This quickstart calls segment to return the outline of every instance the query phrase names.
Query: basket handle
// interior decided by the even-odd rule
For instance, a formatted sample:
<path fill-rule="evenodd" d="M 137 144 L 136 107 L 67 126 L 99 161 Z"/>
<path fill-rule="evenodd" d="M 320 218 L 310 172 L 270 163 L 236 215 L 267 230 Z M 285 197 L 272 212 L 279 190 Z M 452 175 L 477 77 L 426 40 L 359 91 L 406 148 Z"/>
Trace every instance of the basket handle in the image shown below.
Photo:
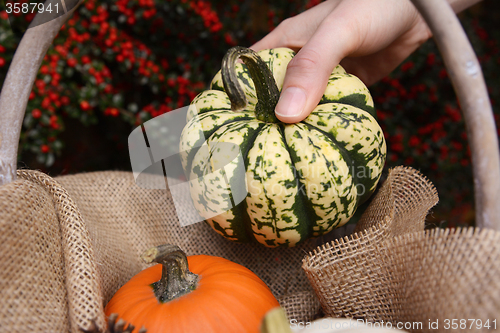
<path fill-rule="evenodd" d="M 490 100 L 480 65 L 472 47 L 457 17 L 446 0 L 411 0 L 427 23 L 432 32 L 437 45 L 443 58 L 464 116 L 472 158 L 475 202 L 475 220 L 478 227 L 500 230 L 500 206 L 497 201 L 500 194 L 500 160 L 499 147 L 496 127 Z"/>
<path fill-rule="evenodd" d="M 66 12 L 66 5 L 70 5 L 67 0 L 61 0 L 65 14 L 43 24 L 28 28 L 24 34 L 14 56 L 5 79 L 0 96 L 0 186 L 16 179 L 18 145 L 25 112 L 30 93 L 45 54 L 62 26 L 84 0 L 70 1 L 73 8 Z M 40 13 L 37 13 L 32 23 L 36 21 Z M 45 5 L 53 1 L 47 0 Z"/>

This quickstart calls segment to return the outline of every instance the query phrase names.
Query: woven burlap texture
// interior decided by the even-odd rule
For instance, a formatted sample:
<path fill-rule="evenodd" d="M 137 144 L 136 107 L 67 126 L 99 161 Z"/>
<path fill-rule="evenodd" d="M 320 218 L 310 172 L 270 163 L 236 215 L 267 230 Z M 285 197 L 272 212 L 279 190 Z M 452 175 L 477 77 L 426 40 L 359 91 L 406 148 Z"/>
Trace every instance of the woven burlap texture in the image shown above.
<path fill-rule="evenodd" d="M 292 318 L 302 321 L 310 320 L 318 315 L 319 303 L 301 267 L 301 261 L 305 254 L 325 242 L 322 238 L 311 240 L 294 248 L 270 249 L 258 245 L 238 244 L 225 240 L 203 222 L 181 228 L 169 191 L 138 187 L 131 172 L 97 172 L 52 178 L 40 172 L 23 170 L 18 172 L 18 180 L 0 188 L 0 264 L 2 268 L 0 275 L 0 327 L 11 332 L 75 332 L 91 329 L 94 324 L 101 330 L 105 324 L 103 306 L 122 285 L 146 266 L 139 256 L 150 247 L 166 243 L 179 245 L 187 254 L 206 254 L 224 257 L 247 267 L 253 271 L 268 285 Z M 336 234 L 342 235 L 341 229 Z"/>
<path fill-rule="evenodd" d="M 68 294 L 66 286 L 65 259 L 66 254 L 63 248 L 58 214 L 54 206 L 53 196 L 42 186 L 28 180 L 18 180 L 0 188 L 0 320 L 1 331 L 12 332 L 67 332 L 69 328 Z"/>
<path fill-rule="evenodd" d="M 164 190 L 149 190 L 137 186 L 130 172 L 100 172 L 53 178 L 36 171 L 19 171 L 19 181 L 0 187 L 0 259 L 2 269 L 0 275 L 0 327 L 10 332 L 61 332 L 87 330 L 95 323 L 100 329 L 104 327 L 103 307 L 116 290 L 144 267 L 139 255 L 149 247 L 165 243 L 177 244 L 189 254 L 202 253 L 224 257 L 249 267 L 268 284 L 292 320 L 307 321 L 317 317 L 320 302 L 326 315 L 380 320 L 423 323 L 424 330 L 430 319 L 440 319 L 439 329 L 447 329 L 443 320 L 448 318 L 493 320 L 499 309 L 500 237 L 495 231 L 447 230 L 422 231 L 426 213 L 437 201 L 437 195 L 431 183 L 410 167 L 393 169 L 358 224 L 355 234 L 325 244 L 326 238 L 314 239 L 293 249 L 269 249 L 254 245 L 236 244 L 223 239 L 203 222 L 180 228 L 170 193 Z M 334 231 L 335 239 L 345 231 Z M 304 269 L 300 269 L 301 259 L 309 252 L 302 264 Z"/>
<path fill-rule="evenodd" d="M 495 329 L 500 315 L 500 233 L 492 230 L 458 229 L 433 229 L 424 231 L 425 217 L 430 208 L 438 202 L 437 194 L 432 184 L 424 177 L 413 169 L 400 167 L 393 169 L 357 226 L 354 234 L 321 246 L 308 254 L 303 261 L 303 268 L 318 296 L 323 310 L 327 316 L 358 318 L 366 321 L 390 323 L 410 331 L 447 332 L 454 328 L 462 331 Z"/>

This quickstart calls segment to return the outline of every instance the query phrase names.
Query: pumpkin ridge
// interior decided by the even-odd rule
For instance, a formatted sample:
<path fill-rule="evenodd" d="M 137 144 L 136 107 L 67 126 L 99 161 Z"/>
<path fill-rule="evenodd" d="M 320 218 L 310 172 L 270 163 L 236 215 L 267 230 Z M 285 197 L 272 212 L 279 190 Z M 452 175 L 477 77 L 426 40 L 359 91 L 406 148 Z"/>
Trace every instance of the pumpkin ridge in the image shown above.
<path fill-rule="evenodd" d="M 380 173 L 375 172 L 379 177 L 372 177 L 373 170 L 367 166 L 370 162 L 374 162 L 375 166 L 379 167 L 375 160 L 383 160 L 386 158 L 376 159 L 377 156 L 385 155 L 385 141 L 383 137 L 382 130 L 375 117 L 356 107 L 349 105 L 333 102 L 331 105 L 335 108 L 334 112 L 323 109 L 317 109 L 310 115 L 321 118 L 323 114 L 328 114 L 327 122 L 333 117 L 338 117 L 347 125 L 336 127 L 345 129 L 350 126 L 351 122 L 360 124 L 363 128 L 363 132 L 370 132 L 373 136 L 373 142 L 378 142 L 378 145 L 374 146 L 372 151 L 368 153 L 359 152 L 365 147 L 360 140 L 350 148 L 345 147 L 353 142 L 338 141 L 339 147 L 343 147 L 353 161 L 351 170 L 358 181 L 357 185 L 363 187 L 364 193 L 359 194 L 359 199 L 358 206 L 365 202 L 371 195 L 375 189 L 377 183 L 380 178 Z M 336 134 L 337 129 L 332 133 L 320 128 L 316 124 L 320 125 L 320 122 L 314 123 L 308 121 L 308 117 L 303 122 L 317 128 L 326 135 L 334 139 Z M 342 105 L 342 109 L 338 110 L 338 104 Z M 372 128 L 371 124 L 377 125 L 376 129 Z M 357 176 L 359 172 L 363 175 L 361 177 Z M 352 108 L 352 110 L 346 110 L 347 107 Z M 320 106 L 325 107 L 327 103 Z M 351 117 L 355 119 L 348 119 Z"/>
<path fill-rule="evenodd" d="M 202 92 L 197 95 L 190 103 L 186 117 L 186 122 L 189 122 L 193 117 L 198 116 L 207 112 L 215 111 L 220 110 L 231 110 L 230 101 L 227 95 L 224 91 L 210 89 Z M 216 104 L 218 100 L 219 104 Z"/>
<path fill-rule="evenodd" d="M 302 124 L 306 125 L 309 129 L 315 130 L 319 132 L 328 138 L 338 147 L 341 154 L 345 161 L 348 166 L 357 167 L 357 161 L 350 156 L 349 152 L 345 149 L 345 145 L 341 144 L 334 136 L 309 123 L 303 121 Z M 357 186 L 361 184 L 361 183 L 355 172 L 352 172 L 352 170 L 348 170 L 353 179 L 353 186 Z M 357 195 L 357 201 L 359 201 L 359 197 Z M 359 202 L 355 205 L 358 206 Z"/>
<path fill-rule="evenodd" d="M 244 242 L 258 243 L 254 233 L 253 233 L 251 221 L 250 217 L 248 213 L 248 209 L 247 198 L 240 203 L 241 207 L 241 211 L 242 221 L 235 223 L 236 228 L 233 228 L 233 230 L 238 229 L 238 224 L 242 225 L 243 229 L 242 234 L 244 234 L 247 240 Z M 257 138 L 260 134 L 265 124 L 263 123 L 255 132 L 251 139 L 249 140 L 244 152 L 242 152 L 243 160 L 243 166 L 246 174 L 247 167 L 249 162 L 248 159 L 248 153 L 253 146 Z M 234 227 L 232 222 L 230 227 Z M 246 183 L 246 178 L 244 180 Z"/>
<path fill-rule="evenodd" d="M 359 93 L 355 93 L 347 96 L 345 96 L 337 100 L 329 100 L 324 102 L 322 101 L 317 105 L 319 105 L 331 103 L 335 103 L 352 106 L 364 111 L 368 113 L 377 120 L 376 111 L 374 107 L 369 105 L 365 103 L 363 104 L 355 102 L 350 102 L 351 98 L 356 95 L 364 96 L 365 95 Z"/>
<path fill-rule="evenodd" d="M 238 204 L 233 206 L 232 210 L 235 217 L 230 224 L 231 228 L 234 232 L 232 238 L 236 238 L 238 242 L 247 243 L 258 243 L 257 239 L 256 239 L 251 227 L 251 220 L 249 214 L 247 213 L 248 205 L 247 205 L 246 199 Z M 243 159 L 243 165 L 239 165 L 238 168 L 243 167 L 244 172 L 248 165 L 248 152 L 253 146 L 256 139 L 261 133 L 262 129 L 265 125 L 265 123 L 261 123 L 250 138 L 245 141 L 245 149 L 241 152 Z M 240 181 L 246 182 L 246 179 L 238 179 L 235 181 L 242 182 Z M 224 229 L 220 227 L 223 233 L 227 235 Z M 232 193 L 230 193 L 232 202 L 234 203 L 234 199 L 232 199 Z M 231 177 L 230 183 L 232 181 Z"/>
<path fill-rule="evenodd" d="M 242 71 L 238 72 L 237 73 L 237 78 L 248 88 L 246 92 L 247 94 L 253 91 L 255 91 L 255 86 L 251 78 L 251 75 L 247 66 L 243 62 L 242 67 Z M 256 99 L 257 99 L 257 95 L 252 94 L 252 96 Z M 225 90 L 223 91 L 227 94 Z M 248 106 L 248 102 L 247 100 L 247 104 Z"/>
<path fill-rule="evenodd" d="M 296 229 L 301 236 L 301 241 L 308 238 L 312 235 L 312 226 L 315 225 L 318 218 L 314 210 L 310 201 L 305 199 L 306 195 L 303 191 L 299 190 L 296 196 L 294 207 L 294 214 L 300 218 L 304 222 L 304 226 L 302 229 L 302 222 Z M 284 133 L 284 126 L 294 126 L 292 125 L 279 124 L 279 131 L 286 149 L 289 153 L 290 159 L 295 176 L 296 174 L 295 180 L 297 184 L 297 188 L 300 189 L 304 188 L 307 185 L 302 181 L 300 176 L 295 165 L 296 156 L 292 156 L 292 150 L 295 154 L 295 151 L 289 146 Z M 301 205 L 305 208 L 303 212 L 300 206 Z M 297 202 L 297 199 L 300 200 L 300 203 Z M 314 215 L 317 218 L 313 219 Z"/>
<path fill-rule="evenodd" d="M 222 127 L 237 122 L 248 122 L 255 121 L 255 118 L 250 117 L 246 119 L 244 118 L 233 118 L 224 122 L 218 126 L 208 131 L 203 131 L 203 137 L 202 142 L 206 141 L 218 130 Z M 187 163 L 186 170 L 191 170 L 194 159 L 197 153 L 202 146 L 201 144 L 190 149 L 187 158 Z M 215 110 L 203 113 L 203 116 L 209 117 L 211 112 L 222 111 L 227 111 L 225 110 Z M 201 120 L 196 117 L 192 119 L 197 119 L 198 123 Z M 185 176 L 190 180 L 190 175 L 188 174 Z"/>
<path fill-rule="evenodd" d="M 268 195 L 268 191 L 264 186 L 263 191 L 263 195 L 268 204 L 268 208 L 271 214 L 271 218 L 269 222 L 260 221 L 256 218 L 253 220 L 257 226 L 259 230 L 264 226 L 269 226 L 273 231 L 276 235 L 277 238 L 280 238 L 280 229 L 277 224 L 278 217 L 276 205 L 274 200 Z M 276 246 L 274 238 L 273 240 L 266 240 L 267 244 L 271 246 Z M 267 124 L 261 128 L 261 132 L 264 132 L 268 128 L 272 126 L 271 124 Z M 264 145 L 261 150 L 263 151 L 261 156 L 265 156 L 266 145 Z M 266 167 L 263 157 L 261 167 L 264 171 Z M 253 230 L 254 234 L 258 235 L 267 236 L 263 233 L 260 233 Z"/>
<path fill-rule="evenodd" d="M 313 236 L 319 236 L 328 232 L 335 227 L 345 224 L 354 212 L 357 203 L 355 183 L 349 169 L 348 161 L 342 155 L 340 147 L 320 131 L 316 131 L 303 123 L 298 123 L 293 126 L 286 128 L 285 135 L 291 141 L 290 146 L 297 156 L 296 164 L 300 170 L 299 176 L 304 172 L 303 176 L 308 185 L 306 195 L 318 217 L 313 229 Z M 325 156 L 323 149 L 329 150 L 332 155 Z"/>
<path fill-rule="evenodd" d="M 319 105 L 334 102 L 340 102 L 340 103 L 353 106 L 368 112 L 373 115 L 375 115 L 374 104 L 373 100 L 369 91 L 365 84 L 357 77 L 351 74 L 347 73 L 343 69 L 343 73 L 332 73 L 328 81 L 328 83 Z M 345 82 L 346 86 L 339 85 L 340 81 Z M 342 90 L 347 89 L 347 92 Z"/>
<path fill-rule="evenodd" d="M 244 205 L 245 229 L 248 235 L 252 235 L 252 242 L 261 243 L 257 239 L 256 235 L 265 236 L 265 234 L 257 232 L 253 229 L 253 225 L 252 220 L 248 212 L 249 206 L 248 199 L 244 200 Z M 269 123 L 262 122 L 262 126 L 259 129 L 258 133 L 253 138 L 252 142 L 245 148 L 247 148 L 244 154 L 244 163 L 245 169 L 248 173 L 248 169 L 250 161 L 248 157 L 250 150 L 255 147 L 255 143 L 257 139 L 262 133 L 266 128 L 273 125 Z M 264 225 L 267 225 L 267 223 L 260 223 L 256 219 L 254 222 L 260 227 Z M 276 219 L 276 210 L 272 208 L 272 213 L 275 221 Z M 275 224 L 271 227 L 277 231 L 277 226 Z M 266 199 L 272 200 L 266 196 Z M 274 244 L 267 244 L 271 246 Z"/>
<path fill-rule="evenodd" d="M 236 198 L 238 202 L 244 199 L 246 192 L 240 192 L 241 189 L 245 190 L 242 176 L 246 172 L 241 168 L 243 167 L 242 158 L 230 161 L 229 166 L 227 163 L 224 143 L 234 144 L 229 149 L 235 154 L 241 154 L 250 138 L 255 134 L 262 125 L 262 123 L 255 120 L 248 122 L 235 122 L 221 127 L 212 135 L 208 139 L 203 145 L 204 148 L 198 151 L 192 163 L 193 167 L 185 172 L 190 172 L 191 178 L 191 183 L 190 190 L 195 208 L 206 219 L 208 223 L 213 225 L 219 233 L 226 237 L 232 238 L 233 232 L 230 227 L 234 217 L 233 205 L 230 201 L 230 195 L 242 194 Z M 208 159 L 209 154 L 214 150 L 222 152 L 221 159 Z M 233 177 L 236 166 L 240 172 L 237 178 Z M 220 167 L 228 165 L 229 169 L 220 169 Z M 228 177 L 223 176 L 223 172 L 227 172 Z M 229 178 L 231 182 L 229 184 L 226 178 Z M 214 173 L 214 169 L 220 171 Z M 220 224 L 220 229 L 216 224 Z"/>

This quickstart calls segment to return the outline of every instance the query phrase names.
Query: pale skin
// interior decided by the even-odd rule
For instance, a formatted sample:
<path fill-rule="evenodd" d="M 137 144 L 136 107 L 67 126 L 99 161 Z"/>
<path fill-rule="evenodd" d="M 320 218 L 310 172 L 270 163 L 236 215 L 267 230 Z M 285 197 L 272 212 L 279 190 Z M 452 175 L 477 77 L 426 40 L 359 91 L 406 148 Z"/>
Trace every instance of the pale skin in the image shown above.
<path fill-rule="evenodd" d="M 289 63 L 280 99 L 275 110 L 278 119 L 286 123 L 296 123 L 307 117 L 318 104 L 324 91 L 330 74 L 339 63 L 350 73 L 356 75 L 368 86 L 376 82 L 391 72 L 424 42 L 432 37 L 432 33 L 410 0 L 327 0 L 296 16 L 286 19 L 270 33 L 250 48 L 257 51 L 270 48 L 287 47 L 297 51 L 297 56 Z M 447 0 L 456 14 L 481 0 Z"/>

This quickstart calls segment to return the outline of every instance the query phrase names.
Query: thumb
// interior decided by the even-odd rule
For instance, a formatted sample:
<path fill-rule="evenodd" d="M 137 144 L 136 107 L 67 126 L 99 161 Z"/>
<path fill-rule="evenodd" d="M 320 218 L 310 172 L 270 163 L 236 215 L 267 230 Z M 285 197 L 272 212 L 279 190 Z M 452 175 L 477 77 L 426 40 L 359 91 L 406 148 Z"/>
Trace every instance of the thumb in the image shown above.
<path fill-rule="evenodd" d="M 336 38 L 333 43 L 332 32 L 340 29 L 334 27 L 330 24 L 323 23 L 312 37 L 288 64 L 287 70 L 283 85 L 281 95 L 275 110 L 276 115 L 282 122 L 289 123 L 300 122 L 308 116 L 318 104 L 322 97 L 333 69 L 338 65 L 351 46 L 344 38 Z M 340 32 L 345 34 L 345 30 Z"/>
<path fill-rule="evenodd" d="M 325 90 L 330 74 L 333 70 L 331 61 L 327 62 L 321 54 L 313 48 L 304 46 L 290 62 L 288 66 L 281 94 L 275 110 L 276 116 L 282 121 L 286 123 L 292 123 L 299 122 L 306 118 L 318 104 Z"/>

